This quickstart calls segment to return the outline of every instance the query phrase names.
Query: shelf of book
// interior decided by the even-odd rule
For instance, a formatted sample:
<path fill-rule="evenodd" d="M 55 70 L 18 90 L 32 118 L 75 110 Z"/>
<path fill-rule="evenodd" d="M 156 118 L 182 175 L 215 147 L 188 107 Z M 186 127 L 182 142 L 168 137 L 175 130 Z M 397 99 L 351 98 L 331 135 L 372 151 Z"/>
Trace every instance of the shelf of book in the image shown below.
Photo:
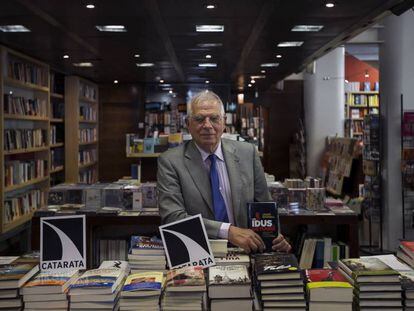
<path fill-rule="evenodd" d="M 31 219 L 32 213 L 28 214 L 19 213 L 11 223 L 6 218 L 6 200 L 15 202 L 22 196 L 28 195 L 32 191 L 47 191 L 49 185 L 44 183 L 49 180 L 50 151 L 48 138 L 50 129 L 49 114 L 49 65 L 5 47 L 0 46 L 0 143 L 2 147 L 0 154 L 0 179 L 4 182 L 0 183 L 0 233 L 3 235 Z M 22 171 L 23 167 L 36 167 L 41 159 L 43 161 L 40 167 L 44 167 L 44 171 L 39 175 L 43 177 L 33 179 L 27 182 L 5 187 L 6 174 L 13 172 L 13 168 Z M 23 210 L 28 207 L 19 205 Z M 22 149 L 16 149 L 17 146 L 26 148 Z"/>
<path fill-rule="evenodd" d="M 54 148 L 63 147 L 64 145 L 63 141 L 62 143 L 58 143 L 50 145 L 50 148 Z"/>
<path fill-rule="evenodd" d="M 162 154 L 160 153 L 135 153 L 133 154 L 127 154 L 127 158 L 156 158 L 160 156 Z"/>
<path fill-rule="evenodd" d="M 52 98 L 64 99 L 64 95 L 62 94 L 55 93 L 51 92 L 50 95 Z"/>
<path fill-rule="evenodd" d="M 99 128 L 99 121 L 98 86 L 91 82 L 76 76 L 67 76 L 65 79 L 65 178 L 66 182 L 73 183 L 79 182 L 80 178 L 79 174 L 80 170 L 84 170 L 85 167 L 89 167 L 94 172 L 90 175 L 94 177 L 88 182 L 97 182 L 98 178 L 98 158 L 99 140 L 98 136 Z M 96 151 L 96 160 L 93 164 L 80 165 L 78 157 L 79 152 L 86 149 L 92 151 Z M 88 142 L 80 142 L 79 136 L 83 140 Z"/>
<path fill-rule="evenodd" d="M 50 121 L 52 123 L 64 123 L 64 119 L 62 118 L 51 118 Z"/>

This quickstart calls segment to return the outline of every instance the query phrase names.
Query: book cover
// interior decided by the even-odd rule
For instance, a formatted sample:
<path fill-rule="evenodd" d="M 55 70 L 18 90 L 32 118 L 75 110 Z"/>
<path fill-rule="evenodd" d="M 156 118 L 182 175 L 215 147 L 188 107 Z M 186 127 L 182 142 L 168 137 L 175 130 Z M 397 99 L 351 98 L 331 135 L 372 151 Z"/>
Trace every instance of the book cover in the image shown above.
<path fill-rule="evenodd" d="M 104 260 L 99 267 L 99 269 L 120 269 L 126 271 L 127 273 L 130 271 L 130 267 L 128 261 L 116 260 Z"/>
<path fill-rule="evenodd" d="M 131 252 L 138 250 L 159 250 L 163 252 L 164 248 L 162 240 L 155 236 L 151 237 L 143 236 L 131 236 Z"/>
<path fill-rule="evenodd" d="M 241 285 L 250 284 L 250 279 L 248 271 L 246 265 L 230 265 L 228 266 L 214 266 L 209 268 L 209 285 Z"/>
<path fill-rule="evenodd" d="M 400 247 L 411 257 L 414 257 L 414 241 L 401 241 L 400 243 Z"/>
<path fill-rule="evenodd" d="M 86 272 L 81 276 L 71 285 L 71 289 L 78 288 L 92 288 L 90 287 L 110 288 L 114 286 L 120 278 L 122 278 L 126 271 L 119 269 L 93 269 Z"/>
<path fill-rule="evenodd" d="M 266 246 L 266 251 L 271 253 L 272 249 L 272 243 L 273 239 L 277 237 L 279 233 L 279 219 L 275 202 L 251 202 L 247 203 L 248 207 L 248 227 L 261 236 Z"/>
<path fill-rule="evenodd" d="M 167 273 L 166 283 L 166 287 L 175 287 L 198 286 L 205 286 L 205 282 L 204 273 L 202 267 L 186 267 L 175 269 L 169 270 Z"/>
<path fill-rule="evenodd" d="M 306 277 L 307 285 L 306 285 L 308 289 L 318 288 L 323 287 L 333 287 L 348 288 L 352 288 L 351 284 L 345 278 L 339 271 L 331 269 L 307 269 L 305 273 Z"/>
<path fill-rule="evenodd" d="M 299 271 L 299 266 L 296 258 L 294 254 L 278 253 L 274 253 L 270 254 L 264 254 L 256 255 L 255 260 L 255 272 L 257 276 L 264 274 L 271 274 L 290 273 Z"/>
<path fill-rule="evenodd" d="M 219 257 L 215 257 L 216 264 L 219 265 L 225 265 L 242 264 L 248 266 L 250 265 L 250 259 L 249 255 L 245 254 L 241 254 L 233 252 L 230 252 L 225 255 L 227 256 Z"/>
<path fill-rule="evenodd" d="M 62 287 L 76 275 L 78 274 L 78 270 L 72 270 L 72 271 L 57 273 L 42 272 L 38 274 L 32 279 L 27 283 L 25 284 L 24 288 L 27 288 L 41 286 L 58 286 Z"/>
<path fill-rule="evenodd" d="M 153 271 L 146 272 L 141 272 L 132 274 L 128 276 L 124 284 L 123 291 L 131 291 L 148 290 L 155 291 L 153 290 L 160 291 L 163 287 L 165 282 L 165 278 L 163 272 Z"/>
<path fill-rule="evenodd" d="M 351 272 L 353 278 L 357 278 L 359 276 L 364 276 L 387 275 L 398 275 L 398 272 L 392 269 L 387 265 L 377 258 L 371 257 L 366 257 L 362 258 L 358 258 L 344 259 L 339 262 L 339 266 L 347 272 Z"/>
<path fill-rule="evenodd" d="M 36 273 L 39 271 L 39 267 L 38 262 L 19 262 L 19 259 L 10 264 L 2 265 L 0 267 L 0 289 L 16 288 L 20 287 L 29 279 Z"/>
<path fill-rule="evenodd" d="M 408 271 L 400 271 L 400 279 L 403 291 L 413 291 L 414 289 L 414 271 L 412 270 Z"/>

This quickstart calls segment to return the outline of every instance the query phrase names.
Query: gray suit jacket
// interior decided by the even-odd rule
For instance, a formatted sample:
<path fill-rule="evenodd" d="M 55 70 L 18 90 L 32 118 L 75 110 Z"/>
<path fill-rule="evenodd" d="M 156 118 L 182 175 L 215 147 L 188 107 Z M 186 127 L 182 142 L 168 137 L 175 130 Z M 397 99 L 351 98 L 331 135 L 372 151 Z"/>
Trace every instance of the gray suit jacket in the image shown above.
<path fill-rule="evenodd" d="M 159 157 L 158 164 L 157 182 L 158 200 L 161 218 L 163 223 L 169 223 L 193 215 L 200 213 L 203 217 L 207 232 L 210 238 L 217 238 L 221 223 L 214 220 L 214 213 L 209 175 L 203 164 L 201 155 L 194 142 L 190 141 L 178 147 L 170 149 Z M 233 205 L 232 207 L 236 226 L 247 228 L 247 202 L 271 200 L 268 190 L 262 166 L 257 152 L 253 144 L 222 139 L 222 148 L 229 177 Z"/>

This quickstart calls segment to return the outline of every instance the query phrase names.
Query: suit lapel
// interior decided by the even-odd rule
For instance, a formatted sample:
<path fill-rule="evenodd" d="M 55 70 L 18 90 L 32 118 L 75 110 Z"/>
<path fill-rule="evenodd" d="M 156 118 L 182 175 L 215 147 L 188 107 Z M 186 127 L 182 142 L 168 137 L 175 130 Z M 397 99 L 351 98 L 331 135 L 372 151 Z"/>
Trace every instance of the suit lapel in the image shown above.
<path fill-rule="evenodd" d="M 222 139 L 222 148 L 225 160 L 230 184 L 234 218 L 237 226 L 240 226 L 240 203 L 242 190 L 241 183 L 241 179 L 239 161 L 239 157 L 236 152 L 236 149 L 230 144 L 226 140 Z"/>
<path fill-rule="evenodd" d="M 191 176 L 194 183 L 198 189 L 207 205 L 211 211 L 214 216 L 214 211 L 212 201 L 211 187 L 208 174 L 202 162 L 201 154 L 197 149 L 193 141 L 188 143 L 185 153 L 185 164 L 188 171 Z"/>

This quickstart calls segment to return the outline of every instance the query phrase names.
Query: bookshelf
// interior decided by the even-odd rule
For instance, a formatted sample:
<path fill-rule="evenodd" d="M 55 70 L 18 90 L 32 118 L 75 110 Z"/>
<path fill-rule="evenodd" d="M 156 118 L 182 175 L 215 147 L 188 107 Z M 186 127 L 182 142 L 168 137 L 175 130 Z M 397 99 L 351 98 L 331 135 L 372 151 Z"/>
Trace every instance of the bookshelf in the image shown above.
<path fill-rule="evenodd" d="M 66 76 L 65 81 L 65 176 L 66 182 L 73 183 L 81 182 L 88 183 L 93 183 L 98 181 L 98 151 L 99 145 L 98 132 L 99 128 L 98 117 L 99 113 L 98 94 L 98 86 L 91 82 L 76 76 Z"/>
<path fill-rule="evenodd" d="M 379 115 L 379 92 L 375 91 L 354 91 L 345 93 L 345 137 L 354 138 L 362 140 L 364 125 L 364 117 L 371 114 L 375 115 Z"/>
<path fill-rule="evenodd" d="M 1 114 L 0 123 L 0 143 L 2 147 L 0 158 L 0 177 L 2 181 L 0 185 L 0 198 L 2 202 L 0 210 L 0 230 L 2 234 L 13 230 L 31 219 L 34 212 L 45 205 L 47 192 L 49 188 L 50 155 L 49 84 L 49 66 L 41 62 L 5 47 L 0 47 L 0 90 L 1 94 L 0 105 Z"/>
<path fill-rule="evenodd" d="M 259 105 L 256 105 L 252 103 L 246 103 L 238 105 L 237 110 L 237 114 L 233 118 L 233 124 L 236 124 L 236 131 L 247 141 L 256 145 L 259 151 L 264 151 L 264 130 L 265 126 L 264 123 L 265 117 L 263 116 L 267 113 L 265 108 Z M 226 123 L 226 129 L 230 125 Z"/>
<path fill-rule="evenodd" d="M 65 110 L 64 93 L 65 75 L 56 71 L 51 71 L 50 74 L 50 129 L 50 147 L 51 157 L 50 161 L 51 165 L 50 176 L 50 184 L 53 186 L 65 182 L 65 175 L 64 171 L 65 161 L 65 143 L 64 145 L 65 137 Z"/>

